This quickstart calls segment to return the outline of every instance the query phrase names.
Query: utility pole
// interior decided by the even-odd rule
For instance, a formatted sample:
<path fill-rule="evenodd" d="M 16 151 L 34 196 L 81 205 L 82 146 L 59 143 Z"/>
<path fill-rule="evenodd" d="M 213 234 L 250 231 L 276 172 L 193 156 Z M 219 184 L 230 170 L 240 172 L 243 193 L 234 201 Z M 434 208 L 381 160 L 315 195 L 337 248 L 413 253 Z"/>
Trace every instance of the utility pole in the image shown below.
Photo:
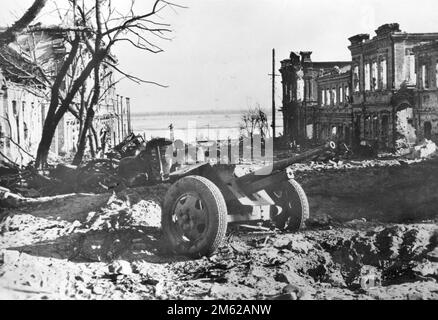
<path fill-rule="evenodd" d="M 271 124 L 273 136 L 274 141 L 275 141 L 276 133 L 276 114 L 275 95 L 275 77 L 278 76 L 275 71 L 275 49 L 272 49 L 272 74 L 268 74 L 272 77 L 272 124 Z"/>
<path fill-rule="evenodd" d="M 127 120 L 128 134 L 132 133 L 133 130 L 131 120 L 131 113 L 130 98 L 127 97 L 126 100 L 127 116 Z"/>
<path fill-rule="evenodd" d="M 120 109 L 119 100 L 119 96 L 117 93 L 116 100 L 117 116 L 117 120 L 118 126 L 117 124 L 118 130 L 118 143 L 119 143 L 123 140 L 122 138 L 121 123 L 122 119 L 122 115 Z"/>

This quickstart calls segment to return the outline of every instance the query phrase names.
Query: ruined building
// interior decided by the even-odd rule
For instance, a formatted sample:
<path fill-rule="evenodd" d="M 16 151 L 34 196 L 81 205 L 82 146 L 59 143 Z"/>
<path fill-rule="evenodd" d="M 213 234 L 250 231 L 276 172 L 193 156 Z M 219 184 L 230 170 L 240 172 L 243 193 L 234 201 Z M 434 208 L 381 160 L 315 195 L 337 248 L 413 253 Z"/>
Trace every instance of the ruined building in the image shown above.
<path fill-rule="evenodd" d="M 436 115 L 438 110 L 437 89 L 438 66 L 437 45 L 438 33 L 407 33 L 401 31 L 398 24 L 386 24 L 376 29 L 376 35 L 372 38 L 367 34 L 359 34 L 348 39 L 352 43 L 349 47 L 352 59 L 348 62 L 312 62 L 310 52 L 291 53 L 290 59 L 282 61 L 281 71 L 283 83 L 283 110 L 285 134 L 286 139 L 300 143 L 311 142 L 319 142 L 332 138 L 338 138 L 351 145 L 367 143 L 375 146 L 382 150 L 395 148 L 400 145 L 413 144 L 424 138 L 430 138 L 437 142 L 438 123 Z"/>
<path fill-rule="evenodd" d="M 20 35 L 16 43 L 0 47 L 0 156 L 0 161 L 5 158 L 18 164 L 28 164 L 36 154 L 50 100 L 50 84 L 56 76 L 59 69 L 69 49 L 69 45 L 63 34 L 44 31 Z M 114 73 L 108 66 L 102 68 L 102 98 L 96 109 L 95 119 L 93 124 L 94 132 L 90 137 L 94 144 L 99 139 L 104 131 L 107 142 L 113 146 L 121 142 L 130 130 L 130 99 L 119 96 L 116 91 Z M 85 99 L 89 98 L 94 83 L 91 75 L 86 85 L 87 89 L 77 95 L 71 109 L 77 111 L 76 116 L 70 112 L 65 115 L 58 126 L 51 147 L 51 152 L 60 155 L 76 151 L 81 125 L 77 118 Z M 78 74 L 84 66 L 78 63 L 70 70 L 70 74 Z M 71 85 L 72 77 L 67 77 L 63 89 Z M 111 57 L 113 64 L 117 63 L 114 57 Z"/>
<path fill-rule="evenodd" d="M 297 53 L 291 52 L 290 59 L 282 61 L 280 71 L 282 76 L 283 90 L 283 117 L 284 135 L 290 140 L 299 142 L 308 139 L 313 139 L 317 136 L 320 129 L 317 124 L 319 124 L 319 119 L 318 111 L 322 103 L 318 81 L 319 78 L 336 70 L 340 72 L 349 68 L 351 63 L 347 61 L 337 62 L 316 62 L 312 61 L 311 56 L 312 52 L 303 52 Z M 324 104 L 331 102 L 331 97 L 327 96 L 328 99 L 324 99 Z"/>
<path fill-rule="evenodd" d="M 430 43 L 415 47 L 413 51 L 415 55 L 415 63 L 418 67 L 417 78 L 417 87 L 415 115 L 415 125 L 417 129 L 416 133 L 418 138 L 430 139 L 436 142 L 438 141 L 438 40 Z"/>
<path fill-rule="evenodd" d="M 0 160 L 4 160 L 5 157 L 11 161 L 18 163 L 28 163 L 36 153 L 43 126 L 45 97 L 43 93 L 47 90 L 43 75 L 30 61 L 22 58 L 16 51 L 7 46 L 0 46 Z"/>

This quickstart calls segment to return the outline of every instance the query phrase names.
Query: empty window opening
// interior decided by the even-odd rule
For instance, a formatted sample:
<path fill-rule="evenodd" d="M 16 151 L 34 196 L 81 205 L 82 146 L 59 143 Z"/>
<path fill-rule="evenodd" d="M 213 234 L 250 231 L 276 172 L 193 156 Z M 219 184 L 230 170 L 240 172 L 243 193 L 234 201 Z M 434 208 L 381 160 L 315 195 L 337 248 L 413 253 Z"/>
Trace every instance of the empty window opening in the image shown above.
<path fill-rule="evenodd" d="M 366 64 L 365 65 L 365 91 L 369 91 L 371 87 L 371 79 L 370 68 L 370 64 L 368 63 Z"/>
<path fill-rule="evenodd" d="M 431 140 L 432 136 L 432 127 L 431 122 L 425 122 L 424 125 L 424 138 L 430 140 Z"/>

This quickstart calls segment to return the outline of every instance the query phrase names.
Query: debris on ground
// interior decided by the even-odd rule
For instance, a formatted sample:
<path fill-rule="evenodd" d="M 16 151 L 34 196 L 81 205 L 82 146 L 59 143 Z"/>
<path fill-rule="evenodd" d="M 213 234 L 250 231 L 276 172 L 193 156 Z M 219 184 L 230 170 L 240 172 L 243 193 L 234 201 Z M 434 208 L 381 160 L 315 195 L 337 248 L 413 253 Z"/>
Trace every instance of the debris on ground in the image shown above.
<path fill-rule="evenodd" d="M 328 299 L 438 299 L 438 275 L 435 251 L 437 243 L 436 223 L 388 224 L 361 219 L 337 222 L 337 216 L 322 219 L 331 223 L 332 228 L 309 227 L 302 232 L 293 234 L 277 232 L 261 236 L 251 230 L 229 229 L 232 233 L 213 257 L 196 260 L 171 255 L 161 241 L 160 222 L 161 209 L 160 204 L 168 186 L 160 186 L 136 188 L 113 194 L 104 205 L 73 220 L 60 212 L 57 217 L 35 216 L 30 213 L 9 215 L 1 224 L 0 249 L 0 296 L 9 298 L 54 299 L 282 299 L 295 300 Z M 261 245 L 253 246 L 255 240 Z"/>
<path fill-rule="evenodd" d="M 426 139 L 423 144 L 414 147 L 414 152 L 413 157 L 416 158 L 427 158 L 432 156 L 436 154 L 437 150 L 437 146 L 436 145 L 433 141 L 429 140 Z"/>
<path fill-rule="evenodd" d="M 127 188 L 117 173 L 117 162 L 113 159 L 90 161 L 79 167 L 60 165 L 45 172 L 32 172 L 20 169 L 16 177 L 0 188 L 0 203 L 3 207 L 0 213 L 0 298 L 19 299 L 271 299 L 286 300 L 333 299 L 438 299 L 438 236 L 436 208 L 437 160 L 430 160 L 391 159 L 318 161 L 293 166 L 296 177 L 308 194 L 311 213 L 306 229 L 298 233 L 289 233 L 258 226 L 247 226 L 243 228 L 229 228 L 227 239 L 213 257 L 193 260 L 171 254 L 163 241 L 160 228 L 162 201 L 170 185 L 164 184 Z M 62 181 L 68 181 L 74 192 L 85 192 L 81 184 L 85 181 L 90 188 L 86 194 L 78 193 L 48 196 L 52 189 L 62 190 Z"/>
<path fill-rule="evenodd" d="M 422 159 L 429 158 L 437 154 L 437 146 L 433 141 L 426 139 L 421 143 L 417 145 L 412 145 L 406 142 L 403 139 L 399 141 L 397 149 L 397 155 L 411 159 Z"/>

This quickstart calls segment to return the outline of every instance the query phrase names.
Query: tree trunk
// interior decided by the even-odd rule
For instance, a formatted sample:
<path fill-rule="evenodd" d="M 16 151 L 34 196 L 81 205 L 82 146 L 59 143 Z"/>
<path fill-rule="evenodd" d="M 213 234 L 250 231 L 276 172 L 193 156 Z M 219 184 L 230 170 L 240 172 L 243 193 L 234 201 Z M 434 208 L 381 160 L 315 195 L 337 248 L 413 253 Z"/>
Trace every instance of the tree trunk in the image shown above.
<path fill-rule="evenodd" d="M 51 99 L 49 109 L 47 113 L 43 129 L 41 140 L 38 148 L 36 160 L 36 167 L 40 167 L 46 165 L 47 161 L 48 155 L 55 131 L 60 119 L 56 122 L 55 116 L 59 103 L 60 89 L 65 78 L 68 72 L 68 70 L 76 55 L 79 49 L 80 41 L 79 36 L 76 36 L 70 52 L 67 58 L 64 62 L 60 70 L 52 87 L 51 94 Z M 71 105 L 68 102 L 67 106 Z"/>
<path fill-rule="evenodd" d="M 96 157 L 96 153 L 95 150 L 96 150 L 94 146 L 93 139 L 91 134 L 89 134 L 88 137 L 88 141 L 90 149 L 90 151 L 92 158 L 95 158 Z"/>
<path fill-rule="evenodd" d="M 81 94 L 81 100 L 79 112 L 79 126 L 80 124 L 79 130 L 79 134 L 78 139 L 79 137 L 80 138 L 81 133 L 82 133 L 84 121 L 83 119 L 84 113 L 86 109 L 86 102 L 85 97 L 86 89 L 86 85 L 85 83 L 82 87 Z M 81 139 L 79 139 L 77 140 L 79 141 Z"/>
<path fill-rule="evenodd" d="M 77 152 L 72 163 L 74 165 L 78 165 L 82 162 L 86 147 L 87 139 L 88 132 L 92 125 L 95 116 L 94 107 L 99 104 L 101 82 L 100 84 L 100 65 L 102 60 L 97 60 L 94 69 L 94 90 L 92 99 L 90 105 L 88 109 L 86 118 L 81 135 Z M 95 42 L 95 53 L 101 52 L 102 31 L 102 27 L 101 6 L 104 0 L 96 0 L 96 18 L 97 32 Z"/>
<path fill-rule="evenodd" d="M 89 129 L 93 122 L 95 113 L 94 109 L 92 104 L 87 112 L 87 114 L 86 119 L 84 123 L 83 129 L 81 133 L 80 140 L 79 138 L 78 150 L 76 154 L 72 163 L 74 165 L 80 165 L 83 159 L 87 142 L 87 138 Z"/>
<path fill-rule="evenodd" d="M 99 141 L 97 133 L 93 125 L 91 125 L 91 129 L 90 127 L 92 133 L 92 137 L 94 142 L 95 149 L 96 151 L 99 147 Z"/>
<path fill-rule="evenodd" d="M 46 165 L 47 163 L 48 157 L 52 141 L 56 131 L 57 125 L 57 123 L 55 123 L 46 119 L 43 129 L 42 136 L 37 152 L 36 165 L 37 167 Z"/>

